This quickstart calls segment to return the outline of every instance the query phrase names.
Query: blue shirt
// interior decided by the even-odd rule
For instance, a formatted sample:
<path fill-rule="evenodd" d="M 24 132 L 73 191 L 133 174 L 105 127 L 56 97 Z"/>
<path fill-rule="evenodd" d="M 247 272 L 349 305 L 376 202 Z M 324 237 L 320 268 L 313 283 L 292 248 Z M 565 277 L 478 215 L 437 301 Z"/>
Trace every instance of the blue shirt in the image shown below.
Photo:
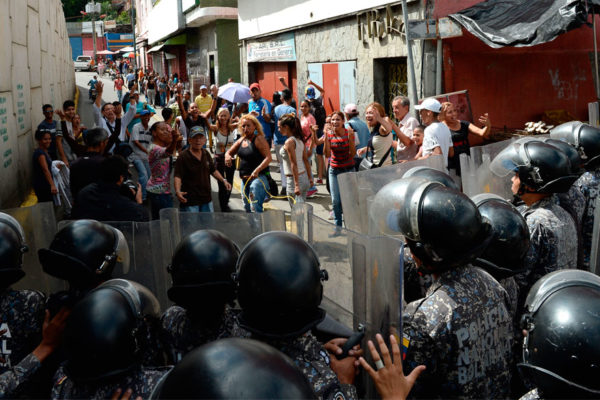
<path fill-rule="evenodd" d="M 261 124 L 264 134 L 267 139 L 271 139 L 273 135 L 271 131 L 270 124 L 265 121 L 262 115 L 262 110 L 266 105 L 266 113 L 270 114 L 272 107 L 269 101 L 261 97 L 258 101 L 251 100 L 248 104 L 249 112 L 255 111 L 259 114 L 257 118 Z"/>
<path fill-rule="evenodd" d="M 275 118 L 275 122 L 274 143 L 277 145 L 282 145 L 286 142 L 287 137 L 281 134 L 279 130 L 277 122 L 284 115 L 290 113 L 296 114 L 296 110 L 291 106 L 284 104 L 282 104 L 275 107 L 274 112 Z"/>
<path fill-rule="evenodd" d="M 142 110 L 146 109 L 150 111 L 152 113 L 156 113 L 155 109 L 154 109 L 149 105 L 146 104 L 146 108 L 144 108 L 144 103 L 143 103 L 139 101 L 138 100 L 136 110 L 136 114 L 139 114 Z M 141 122 L 141 118 L 134 118 L 127 126 L 127 128 L 131 134 L 133 127 L 137 123 Z M 126 104 L 125 112 L 127 112 L 128 111 L 130 107 L 130 103 Z"/>
<path fill-rule="evenodd" d="M 358 115 L 349 120 L 346 124 L 346 128 L 351 127 L 356 133 L 360 142 L 356 144 L 356 150 L 367 146 L 370 138 L 370 132 L 368 127 L 366 123 L 358 118 Z M 360 157 L 364 159 L 364 154 Z"/>

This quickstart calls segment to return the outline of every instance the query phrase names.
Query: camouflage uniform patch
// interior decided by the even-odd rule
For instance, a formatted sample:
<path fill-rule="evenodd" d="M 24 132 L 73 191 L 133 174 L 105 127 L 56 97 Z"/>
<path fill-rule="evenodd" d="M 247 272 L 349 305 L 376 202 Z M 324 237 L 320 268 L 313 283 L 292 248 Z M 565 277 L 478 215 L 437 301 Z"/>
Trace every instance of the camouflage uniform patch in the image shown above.
<path fill-rule="evenodd" d="M 597 168 L 595 171 L 585 173 L 573 184 L 580 190 L 584 197 L 586 202 L 582 223 L 582 233 L 583 265 L 585 269 L 589 270 L 590 266 L 590 262 L 591 246 L 594 222 L 595 202 L 598 194 L 600 183 L 600 168 Z"/>
<path fill-rule="evenodd" d="M 104 399 L 111 398 L 112 394 L 118 389 L 132 389 L 132 399 L 140 396 L 145 399 L 149 397 L 153 389 L 162 377 L 172 369 L 172 367 L 149 368 L 145 367 L 138 367 L 126 375 L 116 379 L 111 379 L 110 382 L 104 381 L 99 381 L 94 383 L 77 384 L 69 378 L 65 371 L 64 367 L 60 367 L 54 377 L 54 384 L 51 395 L 51 399 Z"/>
<path fill-rule="evenodd" d="M 0 364 L 0 373 L 3 373 L 18 363 L 30 353 L 34 350 L 41 340 L 41 335 L 42 327 L 45 315 L 45 296 L 40 292 L 28 290 L 18 290 L 8 289 L 0 295 L 0 303 L 1 321 L 0 330 L 6 330 L 1 338 L 2 344 L 0 351 L 0 356 L 3 360 Z"/>
<path fill-rule="evenodd" d="M 409 374 L 417 365 L 426 365 L 426 369 L 416 382 L 412 395 L 418 398 L 450 398 L 455 397 L 478 398 L 507 398 L 510 388 L 513 335 L 513 320 L 508 308 L 509 299 L 507 293 L 494 278 L 482 269 L 468 265 L 443 272 L 429 289 L 425 298 L 408 304 L 404 314 L 403 343 L 407 343 L 404 374 Z"/>
<path fill-rule="evenodd" d="M 17 364 L 17 365 L 0 375 L 0 398 L 6 398 L 12 395 L 20 384 L 28 380 L 30 376 L 36 372 L 41 367 L 41 362 L 33 354 L 29 354 Z"/>
<path fill-rule="evenodd" d="M 320 399 L 357 399 L 356 389 L 353 385 L 341 384 L 333 370 L 331 369 L 329 355 L 321 343 L 309 332 L 302 336 L 287 340 L 282 339 L 278 340 L 255 338 L 264 342 L 278 349 L 292 359 L 312 385 L 315 392 Z"/>
<path fill-rule="evenodd" d="M 225 338 L 232 337 L 250 337 L 249 333 L 239 326 L 238 317 L 239 311 L 226 307 L 222 318 L 211 327 L 196 323 L 189 318 L 188 313 L 185 309 L 179 306 L 172 306 L 165 311 L 161 318 L 161 332 L 162 340 L 171 359 L 174 363 L 178 363 L 186 354 L 195 348 L 206 343 Z"/>
<path fill-rule="evenodd" d="M 407 303 L 423 298 L 426 294 L 433 281 L 432 275 L 423 273 L 419 270 L 412 256 L 412 254 L 407 245 L 404 249 L 404 298 Z"/>

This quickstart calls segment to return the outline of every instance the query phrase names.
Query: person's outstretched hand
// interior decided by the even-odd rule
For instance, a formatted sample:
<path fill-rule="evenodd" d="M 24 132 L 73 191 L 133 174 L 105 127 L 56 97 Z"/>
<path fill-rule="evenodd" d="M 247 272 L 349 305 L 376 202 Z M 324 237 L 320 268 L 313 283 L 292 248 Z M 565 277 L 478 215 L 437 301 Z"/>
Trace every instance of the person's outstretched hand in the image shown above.
<path fill-rule="evenodd" d="M 361 365 L 367 371 L 374 381 L 377 390 L 383 400 L 405 400 L 416 381 L 419 375 L 424 371 L 426 367 L 422 365 L 417 367 L 406 377 L 403 372 L 402 359 L 399 347 L 394 335 L 390 335 L 390 341 L 392 348 L 393 360 L 385 343 L 381 334 L 377 334 L 376 337 L 382 356 L 381 358 L 372 341 L 368 340 L 368 346 L 372 357 L 376 364 L 379 364 L 377 372 L 372 368 L 362 356 L 359 360 Z M 383 367 L 380 365 L 383 357 Z"/>

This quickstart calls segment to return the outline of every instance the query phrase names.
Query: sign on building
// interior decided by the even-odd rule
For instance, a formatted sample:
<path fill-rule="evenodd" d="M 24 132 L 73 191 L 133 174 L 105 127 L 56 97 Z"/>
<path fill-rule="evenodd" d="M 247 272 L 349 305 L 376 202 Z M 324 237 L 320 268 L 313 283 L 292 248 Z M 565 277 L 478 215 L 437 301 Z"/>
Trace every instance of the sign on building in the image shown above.
<path fill-rule="evenodd" d="M 263 62 L 267 61 L 274 62 L 272 61 L 279 62 L 296 61 L 295 42 L 295 38 L 293 33 L 286 33 L 278 36 L 271 40 L 259 42 L 247 43 L 247 62 Z"/>

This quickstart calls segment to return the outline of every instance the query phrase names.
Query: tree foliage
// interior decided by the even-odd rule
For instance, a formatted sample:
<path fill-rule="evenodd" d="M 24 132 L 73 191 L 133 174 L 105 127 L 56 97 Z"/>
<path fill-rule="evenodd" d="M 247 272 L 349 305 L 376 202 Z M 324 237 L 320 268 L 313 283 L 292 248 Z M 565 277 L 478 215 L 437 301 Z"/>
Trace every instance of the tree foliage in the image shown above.
<path fill-rule="evenodd" d="M 116 20 L 118 24 L 130 24 L 130 15 L 128 11 L 119 12 L 119 10 L 113 6 L 111 0 L 97 0 L 96 2 L 101 4 L 101 13 L 106 15 L 105 20 Z M 65 17 L 73 21 L 76 17 L 80 17 L 82 21 L 90 21 L 91 17 L 81 15 L 80 11 L 85 11 L 85 6 L 91 0 L 62 0 Z"/>

